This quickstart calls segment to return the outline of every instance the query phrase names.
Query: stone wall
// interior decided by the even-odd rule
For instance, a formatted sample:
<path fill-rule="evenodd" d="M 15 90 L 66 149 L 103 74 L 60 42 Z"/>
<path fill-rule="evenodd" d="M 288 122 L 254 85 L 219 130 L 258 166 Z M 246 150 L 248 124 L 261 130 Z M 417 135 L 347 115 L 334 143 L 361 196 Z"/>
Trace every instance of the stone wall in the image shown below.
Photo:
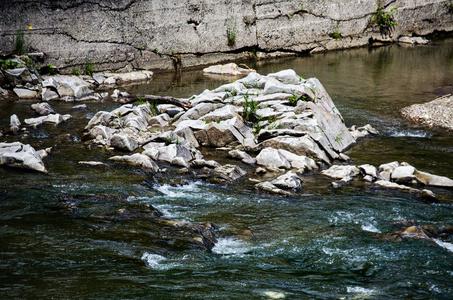
<path fill-rule="evenodd" d="M 95 64 L 97 70 L 125 70 L 138 69 L 173 70 L 172 53 L 180 54 L 183 59 L 183 66 L 188 67 L 244 58 L 256 51 L 259 56 L 281 55 L 294 53 L 323 51 L 367 45 L 370 40 L 389 39 L 381 34 L 377 25 L 371 25 L 373 16 L 378 6 L 378 0 L 200 0 L 168 0 L 164 1 L 148 0 L 75 0 L 71 1 L 55 0 L 35 1 L 31 0 L 0 1 L 0 55 L 11 54 L 18 29 L 24 28 L 26 39 L 32 51 L 45 52 L 45 62 L 70 71 L 74 66 L 82 69 L 87 59 Z M 392 40 L 401 35 L 424 35 L 437 31 L 453 31 L 453 15 L 447 7 L 448 0 L 383 0 L 382 5 L 388 10 L 397 6 L 394 16 L 398 25 L 392 33 Z M 235 45 L 228 45 L 227 32 L 228 27 L 236 34 Z M 331 36 L 336 31 L 341 33 L 342 39 L 336 39 Z"/>

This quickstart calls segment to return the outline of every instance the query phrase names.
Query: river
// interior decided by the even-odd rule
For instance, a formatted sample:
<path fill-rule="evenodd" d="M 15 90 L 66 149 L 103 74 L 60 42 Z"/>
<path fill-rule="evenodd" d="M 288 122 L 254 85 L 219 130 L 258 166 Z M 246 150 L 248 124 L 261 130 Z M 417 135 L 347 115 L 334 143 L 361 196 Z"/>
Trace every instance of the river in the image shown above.
<path fill-rule="evenodd" d="M 253 299 L 283 298 L 294 299 L 451 299 L 453 292 L 453 241 L 407 239 L 401 242 L 386 241 L 376 235 L 391 231 L 393 222 L 406 219 L 437 226 L 453 225 L 453 194 L 451 189 L 433 188 L 440 203 L 427 203 L 412 195 L 399 192 L 379 190 L 365 183 L 355 183 L 337 190 L 330 187 L 331 180 L 314 172 L 304 175 L 303 190 L 293 197 L 283 198 L 258 192 L 251 183 L 242 181 L 228 186 L 211 185 L 198 180 L 181 182 L 181 178 L 149 174 L 135 168 L 115 165 L 102 169 L 78 166 L 78 160 L 107 161 L 111 153 L 82 141 L 82 129 L 98 110 L 110 110 L 120 105 L 114 102 L 87 103 L 89 111 L 71 112 L 72 103 L 51 103 L 58 113 L 72 113 L 73 119 L 57 127 L 47 126 L 38 129 L 22 140 L 38 149 L 53 147 L 52 154 L 44 160 L 49 175 L 0 168 L 0 299 L 52 299 L 183 299 L 230 299 L 247 297 Z M 355 164 L 371 163 L 376 166 L 396 160 L 408 162 L 420 170 L 453 178 L 453 134 L 418 127 L 401 118 L 396 111 L 404 106 L 436 99 L 435 90 L 453 84 L 453 37 L 441 37 L 424 46 L 411 47 L 396 44 L 373 48 L 363 48 L 299 57 L 249 62 L 261 75 L 291 68 L 304 78 L 317 77 L 324 85 L 349 126 L 370 124 L 382 133 L 379 137 L 362 141 L 346 152 Z M 144 225 L 139 223 L 119 223 L 95 220 L 89 216 L 108 214 L 116 204 L 106 201 L 86 201 L 72 214 L 61 204 L 63 195 L 91 196 L 95 194 L 117 195 L 131 203 L 150 203 L 174 221 L 213 222 L 217 227 L 218 244 L 210 252 L 154 242 L 151 235 L 141 234 Z M 130 92 L 189 97 L 233 80 L 225 77 L 208 77 L 196 70 L 176 74 L 156 74 L 149 84 L 127 87 Z M 11 114 L 16 113 L 20 119 L 33 116 L 29 101 L 0 102 L 0 125 L 7 125 Z M 216 151 L 205 149 L 208 156 L 217 156 Z"/>

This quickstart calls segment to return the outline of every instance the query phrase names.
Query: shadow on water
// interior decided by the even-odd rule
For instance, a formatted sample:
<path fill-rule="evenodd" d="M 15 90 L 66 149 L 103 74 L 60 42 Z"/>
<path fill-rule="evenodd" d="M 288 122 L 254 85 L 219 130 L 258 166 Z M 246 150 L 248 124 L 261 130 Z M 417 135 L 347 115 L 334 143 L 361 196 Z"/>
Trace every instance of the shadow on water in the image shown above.
<path fill-rule="evenodd" d="M 249 182 L 234 184 L 228 187 L 188 181 L 184 185 L 168 184 L 164 175 L 157 176 L 132 167 L 110 163 L 108 159 L 113 153 L 82 142 L 82 129 L 97 110 L 110 110 L 120 105 L 111 101 L 87 103 L 89 111 L 71 112 L 72 103 L 51 103 L 59 113 L 72 113 L 73 119 L 63 126 L 42 126 L 22 140 L 40 149 L 53 146 L 53 153 L 44 161 L 50 174 L 44 175 L 0 168 L 0 294 L 6 298 L 77 298 L 230 299 L 236 297 L 266 298 L 284 295 L 289 299 L 401 299 L 449 299 L 453 293 L 452 239 L 446 238 L 439 244 L 432 240 L 412 239 L 397 243 L 380 239 L 377 235 L 391 231 L 393 221 L 408 219 L 440 227 L 453 224 L 453 190 L 435 189 L 442 201 L 436 204 L 424 203 L 415 196 L 397 192 L 377 190 L 365 183 L 356 183 L 339 190 L 330 188 L 330 180 L 314 172 L 304 176 L 304 188 L 295 197 L 281 198 L 257 192 Z M 380 137 L 361 142 L 347 152 L 355 164 L 370 163 L 376 165 L 396 160 L 409 162 L 419 169 L 453 178 L 453 134 L 417 127 L 401 119 L 397 110 L 408 105 L 430 101 L 436 97 L 433 91 L 453 84 L 453 38 L 447 37 L 423 46 L 411 47 L 400 45 L 357 49 L 299 57 L 251 62 L 251 67 L 264 74 L 291 68 L 304 78 L 317 77 L 327 89 L 348 125 L 370 123 L 382 133 Z M 194 222 L 214 222 L 217 227 L 218 245 L 210 252 L 177 249 L 170 244 L 160 248 L 159 241 L 151 241 L 136 233 L 150 225 L 146 221 L 128 222 L 124 229 L 121 222 L 111 223 L 96 217 L 103 211 L 119 211 L 122 204 L 98 200 L 78 203 L 84 218 L 61 213 L 61 194 L 88 197 L 103 193 L 120 197 L 131 204 L 152 204 L 172 220 Z M 157 74 L 147 85 L 125 87 L 128 92 L 187 98 L 235 79 L 224 77 L 208 77 L 198 70 L 175 74 Z M 21 120 L 34 116 L 29 101 L 0 102 L 0 126 L 7 125 L 11 114 L 16 113 Z M 78 166 L 80 160 L 104 161 L 108 165 L 101 169 Z M 171 241 L 166 235 L 160 240 Z"/>

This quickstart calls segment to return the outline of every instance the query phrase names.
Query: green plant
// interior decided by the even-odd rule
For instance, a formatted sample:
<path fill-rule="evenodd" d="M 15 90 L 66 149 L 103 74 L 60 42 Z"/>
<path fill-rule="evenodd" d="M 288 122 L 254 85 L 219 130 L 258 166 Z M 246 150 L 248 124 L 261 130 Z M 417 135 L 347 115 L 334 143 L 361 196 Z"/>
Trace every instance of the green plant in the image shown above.
<path fill-rule="evenodd" d="M 50 71 L 48 71 L 50 75 L 54 75 L 56 74 L 56 70 L 53 65 L 49 63 L 47 66 L 49 70 Z"/>
<path fill-rule="evenodd" d="M 234 96 L 232 97 L 237 96 L 238 92 L 234 87 L 231 92 L 231 95 Z"/>
<path fill-rule="evenodd" d="M 254 121 L 257 119 L 256 112 L 258 108 L 258 106 L 257 102 L 252 99 L 250 99 L 250 97 L 248 93 L 247 93 L 243 96 L 244 98 L 244 103 L 242 104 L 243 108 L 243 118 L 247 121 Z"/>
<path fill-rule="evenodd" d="M 80 72 L 77 68 L 73 67 L 71 73 L 73 75 L 80 75 Z"/>
<path fill-rule="evenodd" d="M 256 134 L 260 132 L 262 128 L 261 124 L 260 123 L 262 119 L 262 116 L 260 115 L 256 115 L 256 121 L 254 123 L 254 131 Z"/>
<path fill-rule="evenodd" d="M 226 31 L 228 44 L 229 46 L 233 46 L 235 44 L 237 36 L 236 21 L 235 19 L 231 18 L 227 21 L 226 27 L 227 25 L 227 27 Z"/>
<path fill-rule="evenodd" d="M 453 0 L 448 0 L 445 4 L 449 13 L 452 14 L 453 14 Z"/>
<path fill-rule="evenodd" d="M 149 107 L 151 111 L 153 114 L 153 115 L 157 116 L 159 113 L 158 108 L 157 110 L 157 105 L 155 101 L 151 101 L 149 104 Z"/>
<path fill-rule="evenodd" d="M 299 99 L 299 97 L 295 94 L 291 96 L 287 99 L 290 101 L 290 105 L 292 106 L 296 106 Z"/>
<path fill-rule="evenodd" d="M 398 24 L 395 20 L 393 16 L 394 12 L 398 9 L 396 7 L 392 8 L 389 12 L 384 11 L 384 7 L 379 3 L 376 11 L 374 15 L 374 22 L 379 26 L 381 34 L 391 36 L 391 33 Z"/>
<path fill-rule="evenodd" d="M 89 60 L 87 56 L 85 59 L 85 63 L 84 67 L 85 65 L 84 75 L 92 75 L 95 69 L 94 63 Z"/>
<path fill-rule="evenodd" d="M 177 135 L 176 137 L 172 134 L 168 135 L 165 139 L 165 142 L 166 146 L 167 146 L 174 143 L 174 144 L 181 145 L 181 141 L 180 143 L 179 138 Z"/>
<path fill-rule="evenodd" d="M 333 33 L 332 32 L 331 37 L 338 41 L 339 40 L 343 39 L 342 38 L 342 36 L 340 32 L 339 31 L 338 26 Z"/>
<path fill-rule="evenodd" d="M 18 29 L 16 35 L 15 40 L 14 53 L 18 55 L 22 55 L 26 53 L 28 50 L 28 46 L 26 43 L 24 30 L 22 29 Z"/>
<path fill-rule="evenodd" d="M 5 61 L 0 59 L 1 70 L 2 69 L 13 69 L 17 67 L 18 65 L 18 63 L 13 61 Z"/>

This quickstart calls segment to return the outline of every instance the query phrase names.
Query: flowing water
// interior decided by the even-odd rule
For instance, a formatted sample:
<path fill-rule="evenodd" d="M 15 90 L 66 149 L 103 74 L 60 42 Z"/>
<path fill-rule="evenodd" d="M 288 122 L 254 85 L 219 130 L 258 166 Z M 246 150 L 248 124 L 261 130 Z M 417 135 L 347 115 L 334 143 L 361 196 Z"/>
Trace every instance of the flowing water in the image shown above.
<path fill-rule="evenodd" d="M 71 112 L 71 103 L 51 103 L 59 113 L 72 113 L 73 120 L 58 127 L 46 126 L 38 129 L 21 140 L 39 149 L 53 147 L 53 153 L 44 161 L 50 174 L 44 175 L 10 169 L 0 169 L 0 298 L 109 299 L 115 298 L 176 299 L 230 299 L 247 297 L 254 299 L 280 298 L 297 299 L 451 299 L 453 292 L 453 241 L 413 239 L 396 242 L 382 240 L 377 234 L 392 231 L 392 222 L 406 219 L 437 226 L 453 225 L 453 191 L 446 189 L 433 189 L 441 203 L 427 203 L 410 194 L 378 190 L 365 183 L 358 183 L 335 190 L 330 187 L 330 180 L 314 172 L 304 176 L 304 189 L 294 197 L 282 198 L 257 192 L 250 183 L 242 182 L 227 186 L 212 185 L 198 181 L 177 185 L 165 183 L 177 179 L 159 177 L 131 167 L 109 164 L 109 168 L 101 169 L 77 166 L 80 160 L 106 161 L 112 154 L 82 141 L 82 129 L 97 110 L 111 110 L 120 104 L 106 101 L 88 104 L 90 111 Z M 371 124 L 382 133 L 380 137 L 363 141 L 347 152 L 355 164 L 370 163 L 376 165 L 396 160 L 409 162 L 418 169 L 453 178 L 453 134 L 414 126 L 398 116 L 397 110 L 410 104 L 426 102 L 435 98 L 434 90 L 453 84 L 453 37 L 435 39 L 430 45 L 415 47 L 393 45 L 376 48 L 365 48 L 301 57 L 258 62 L 252 65 L 261 75 L 292 67 L 303 78 L 317 77 L 327 89 L 349 126 Z M 211 252 L 154 243 L 149 236 L 136 234 L 143 228 L 131 222 L 124 231 L 116 222 L 96 221 L 86 216 L 106 214 L 114 204 L 100 200 L 83 203 L 78 213 L 68 214 L 61 204 L 62 195 L 90 196 L 96 194 L 118 195 L 130 203 L 150 203 L 174 221 L 213 222 L 217 227 L 218 242 Z M 204 76 L 201 71 L 189 71 L 181 75 L 159 74 L 147 85 L 128 87 L 129 91 L 185 97 L 216 87 L 232 79 Z M 11 113 L 17 113 L 20 119 L 33 116 L 29 101 L 0 102 L 0 125 L 8 124 Z M 207 154 L 216 157 L 214 149 Z"/>

